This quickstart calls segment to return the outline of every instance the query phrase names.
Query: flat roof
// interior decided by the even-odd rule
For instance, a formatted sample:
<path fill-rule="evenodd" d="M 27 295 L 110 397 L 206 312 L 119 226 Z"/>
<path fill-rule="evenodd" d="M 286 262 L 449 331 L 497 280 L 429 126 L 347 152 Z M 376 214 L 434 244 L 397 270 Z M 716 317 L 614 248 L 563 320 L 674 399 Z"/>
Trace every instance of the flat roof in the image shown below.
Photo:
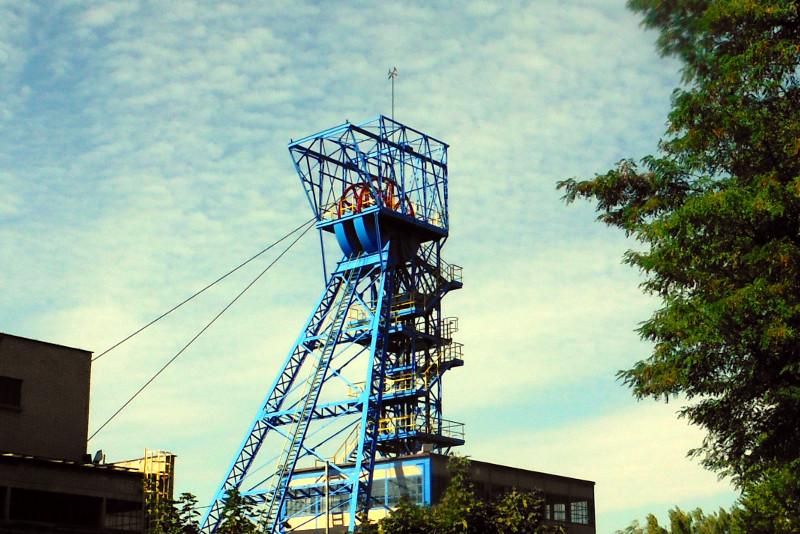
<path fill-rule="evenodd" d="M 472 462 L 497 468 L 513 470 L 556 478 L 595 485 L 594 481 L 561 475 L 538 471 L 525 468 L 509 466 L 478 460 L 473 460 L 472 458 L 468 457 Z M 448 458 L 447 456 L 435 454 L 443 458 Z"/>
<path fill-rule="evenodd" d="M 518 467 L 508 466 L 479 460 L 466 456 L 472 463 L 495 468 L 500 469 L 512 470 L 530 474 L 587 484 L 595 485 L 594 481 L 561 475 L 549 473 Z M 400 461 L 419 459 L 429 457 L 438 458 L 446 462 L 451 456 L 435 453 L 421 453 L 413 455 L 407 455 L 390 458 L 380 458 L 375 461 L 376 465 L 390 463 Z M 324 466 L 297 469 L 295 473 L 313 473 L 324 469 Z M 343 466 L 353 466 L 352 461 L 341 465 Z"/>
<path fill-rule="evenodd" d="M 130 474 L 137 475 L 141 472 L 133 468 L 124 467 L 111 464 L 97 464 L 90 462 L 84 462 L 62 459 L 56 459 L 9 452 L 0 452 L 0 461 L 9 460 L 38 464 L 43 466 L 60 467 L 66 467 L 76 469 L 90 469 Z"/>
<path fill-rule="evenodd" d="M 53 346 L 66 349 L 84 352 L 90 354 L 94 352 L 89 350 L 69 346 L 50 342 L 7 333 L 0 332 L 0 338 L 9 337 L 26 341 L 42 344 Z"/>

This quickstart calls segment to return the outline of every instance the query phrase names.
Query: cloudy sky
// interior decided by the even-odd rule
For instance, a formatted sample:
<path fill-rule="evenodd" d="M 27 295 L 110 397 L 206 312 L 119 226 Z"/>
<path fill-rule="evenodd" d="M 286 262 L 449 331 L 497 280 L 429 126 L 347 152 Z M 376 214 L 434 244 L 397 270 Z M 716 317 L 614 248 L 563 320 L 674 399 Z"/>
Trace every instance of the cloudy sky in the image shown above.
<path fill-rule="evenodd" d="M 0 331 L 93 350 L 98 353 L 311 216 L 286 148 L 288 141 L 349 120 L 360 121 L 391 110 L 387 69 L 398 67 L 396 118 L 450 143 L 451 234 L 447 259 L 464 267 L 465 289 L 448 297 L 446 314 L 459 316 L 467 366 L 449 373 L 446 382 L 446 415 L 467 424 L 468 442 L 463 452 L 478 459 L 596 480 L 598 532 L 612 531 L 651 510 L 662 512 L 673 505 L 713 507 L 734 501 L 731 488 L 684 456 L 703 436 L 673 416 L 678 404 L 637 403 L 613 375 L 649 352 L 633 330 L 658 304 L 638 291 L 639 274 L 620 263 L 622 252 L 636 244 L 595 222 L 591 205 L 564 206 L 555 181 L 601 172 L 625 156 L 640 157 L 653 151 L 662 132 L 679 65 L 656 56 L 653 33 L 645 32 L 620 0 L 509 2 L 353 2 L 45 1 L 0 0 Z M 318 242 L 309 235 L 88 446 L 105 450 L 110 460 L 139 456 L 145 447 L 168 449 L 178 454 L 178 488 L 208 501 L 254 412 L 322 287 Z M 93 430 L 274 257 L 268 255 L 93 365 L 91 426 Z"/>

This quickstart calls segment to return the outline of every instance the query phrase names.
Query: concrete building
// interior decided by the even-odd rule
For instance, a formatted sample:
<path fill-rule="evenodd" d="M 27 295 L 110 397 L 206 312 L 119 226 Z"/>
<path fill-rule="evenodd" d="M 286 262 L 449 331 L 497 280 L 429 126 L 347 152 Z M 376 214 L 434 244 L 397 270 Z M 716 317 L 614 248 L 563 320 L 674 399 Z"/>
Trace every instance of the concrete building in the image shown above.
<path fill-rule="evenodd" d="M 55 458 L 78 462 L 82 461 L 85 454 L 88 428 L 91 352 L 0 333 L 0 426 L 3 430 L 0 434 L 0 449 L 38 457 Z"/>
<path fill-rule="evenodd" d="M 88 423 L 91 353 L 87 351 L 0 333 L 0 533 L 70 532 L 74 534 L 116 532 L 141 532 L 144 527 L 143 473 L 134 469 L 96 463 L 86 454 Z"/>
<path fill-rule="evenodd" d="M 545 515 L 550 522 L 563 526 L 567 534 L 592 534 L 596 533 L 595 524 L 594 482 L 586 480 L 478 461 L 472 461 L 471 476 L 475 482 L 477 491 L 486 498 L 491 498 L 504 493 L 513 488 L 521 491 L 530 490 L 540 490 L 545 496 Z M 439 471 L 446 469 L 442 457 L 437 459 Z"/>
<path fill-rule="evenodd" d="M 487 499 L 493 499 L 513 489 L 522 491 L 540 490 L 545 496 L 545 513 L 549 523 L 561 525 L 567 534 L 595 534 L 594 482 L 472 460 L 470 473 L 478 494 Z M 440 501 L 449 480 L 447 456 L 430 453 L 425 453 L 376 463 L 371 496 L 376 500 L 370 512 L 370 519 L 377 520 L 388 514 L 404 497 L 419 505 L 430 505 Z M 330 495 L 326 500 L 325 468 L 299 470 L 292 481 L 291 489 L 293 494 L 306 496 L 288 501 L 285 511 L 291 526 L 299 533 L 325 533 L 326 519 L 331 533 L 338 534 L 346 531 L 348 520 L 346 502 L 350 494 L 337 495 L 338 479 L 331 473 L 326 492 Z M 329 499 L 331 514 L 324 514 Z"/>

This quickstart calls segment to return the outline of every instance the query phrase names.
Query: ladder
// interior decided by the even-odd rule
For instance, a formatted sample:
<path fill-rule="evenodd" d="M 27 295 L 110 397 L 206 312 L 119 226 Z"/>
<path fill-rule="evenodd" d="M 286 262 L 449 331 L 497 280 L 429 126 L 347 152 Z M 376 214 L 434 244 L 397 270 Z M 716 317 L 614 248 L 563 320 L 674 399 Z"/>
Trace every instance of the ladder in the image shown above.
<path fill-rule="evenodd" d="M 275 532 L 280 514 L 280 509 L 284 500 L 294 468 L 299 457 L 308 427 L 312 419 L 313 413 L 328 367 L 336 346 L 359 280 L 360 268 L 354 268 L 348 272 L 342 286 L 343 290 L 332 321 L 327 330 L 323 349 L 312 377 L 302 410 L 298 415 L 298 419 L 288 449 L 284 451 L 285 456 L 276 472 L 277 478 L 276 487 L 269 497 L 269 503 L 266 509 L 265 521 L 267 532 Z"/>

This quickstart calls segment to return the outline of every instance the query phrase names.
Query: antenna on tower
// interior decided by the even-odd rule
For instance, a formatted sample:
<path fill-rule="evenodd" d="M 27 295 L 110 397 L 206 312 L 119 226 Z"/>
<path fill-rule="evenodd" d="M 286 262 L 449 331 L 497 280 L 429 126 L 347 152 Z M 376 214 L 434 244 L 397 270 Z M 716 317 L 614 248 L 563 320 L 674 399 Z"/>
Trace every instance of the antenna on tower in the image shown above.
<path fill-rule="evenodd" d="M 395 80 L 399 74 L 396 66 L 390 69 L 388 73 L 388 77 L 391 81 L 391 117 L 394 121 L 394 92 Z"/>

